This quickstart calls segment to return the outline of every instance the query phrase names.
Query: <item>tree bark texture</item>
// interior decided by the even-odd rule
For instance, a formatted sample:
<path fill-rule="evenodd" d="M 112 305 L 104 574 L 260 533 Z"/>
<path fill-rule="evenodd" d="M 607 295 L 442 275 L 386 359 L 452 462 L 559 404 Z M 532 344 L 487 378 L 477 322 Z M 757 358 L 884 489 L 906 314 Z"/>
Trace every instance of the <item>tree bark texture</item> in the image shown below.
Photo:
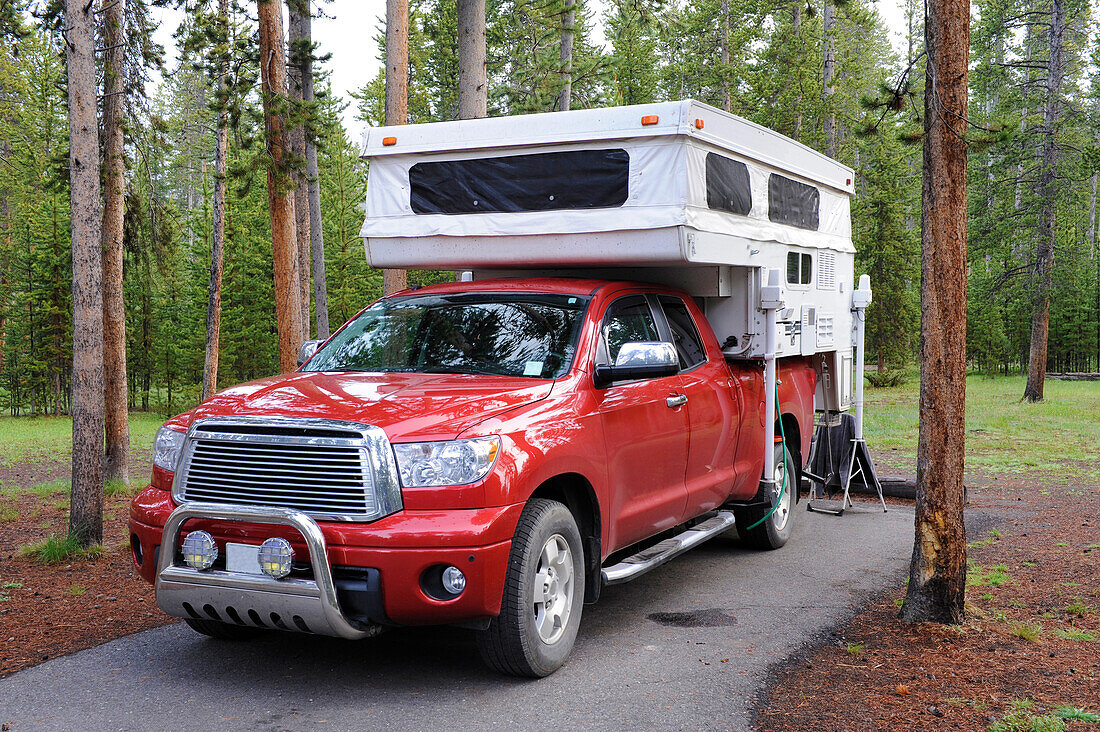
<path fill-rule="evenodd" d="M 403 125 L 408 123 L 408 25 L 409 21 L 408 0 L 386 0 L 386 68 L 385 91 L 385 125 Z M 400 269 L 388 269 L 383 271 L 383 294 L 387 295 L 404 289 L 407 285 L 407 273 Z"/>
<path fill-rule="evenodd" d="M 723 79 L 722 84 L 723 109 L 727 112 L 731 111 L 732 103 L 729 79 L 727 77 L 729 70 L 729 0 L 721 0 L 720 9 L 721 21 L 720 32 L 720 56 Z"/>
<path fill-rule="evenodd" d="M 485 0 L 457 0 L 458 56 L 459 63 L 458 100 L 458 115 L 460 119 L 483 118 L 487 116 L 486 20 Z"/>
<path fill-rule="evenodd" d="M 294 192 L 295 226 L 298 257 L 299 293 L 301 311 L 302 341 L 310 339 L 310 302 L 311 240 L 308 183 L 303 173 L 306 161 L 306 137 L 304 124 L 296 124 L 290 131 L 291 148 L 294 158 L 292 176 Z M 302 71 L 303 16 L 300 2 L 289 0 L 288 35 L 290 52 L 289 79 L 290 98 L 296 103 L 297 120 L 301 121 L 301 109 L 303 100 Z"/>
<path fill-rule="evenodd" d="M 85 0 L 65 0 L 64 11 L 70 146 L 70 203 L 73 279 L 73 360 L 71 409 L 73 418 L 72 476 L 69 533 L 84 548 L 102 541 L 104 399 L 103 323 L 102 202 L 100 188 L 100 155 L 97 122 L 97 89 L 94 50 L 94 4 Z"/>
<path fill-rule="evenodd" d="M 570 110 L 571 100 L 573 69 L 573 57 L 575 14 L 575 0 L 564 0 L 564 8 L 562 20 L 560 47 L 561 87 L 556 104 L 556 111 L 566 111 Z"/>
<path fill-rule="evenodd" d="M 824 4 L 822 20 L 823 24 L 823 93 L 824 121 L 823 125 L 826 144 L 826 154 L 830 157 L 836 159 L 837 153 L 836 118 L 832 99 L 834 92 L 833 82 L 835 74 L 835 45 L 834 41 L 835 25 L 835 9 L 830 1 L 826 0 Z"/>
<path fill-rule="evenodd" d="M 126 338 L 123 284 L 123 235 L 125 208 L 125 154 L 124 147 L 125 41 L 124 37 L 125 2 L 121 0 L 104 5 L 102 18 L 106 48 L 104 53 L 103 140 L 104 188 L 102 238 L 103 244 L 103 319 L 106 447 L 104 471 L 106 480 L 116 480 L 129 483 L 129 443 Z"/>
<path fill-rule="evenodd" d="M 900 615 L 903 620 L 957 623 L 963 621 L 966 568 L 966 541 L 963 521 L 964 493 L 963 480 L 965 428 L 967 180 L 967 151 L 966 134 L 970 0 L 929 0 L 925 30 L 928 59 L 925 92 L 924 167 L 922 189 L 921 364 L 915 538 L 908 589 Z"/>
<path fill-rule="evenodd" d="M 275 299 L 278 336 L 279 368 L 284 373 L 296 370 L 302 330 L 297 248 L 295 230 L 293 198 L 288 172 L 286 129 L 287 87 L 286 58 L 282 25 L 281 0 L 258 0 L 261 71 L 267 152 L 270 158 L 267 177 L 274 266 Z"/>
<path fill-rule="evenodd" d="M 1064 76 L 1064 43 L 1066 24 L 1064 0 L 1053 0 L 1049 33 L 1049 48 L 1042 151 L 1039 185 L 1040 204 L 1038 237 L 1034 267 L 1035 285 L 1029 353 L 1028 376 L 1023 398 L 1030 402 L 1043 401 L 1049 336 L 1049 310 L 1057 230 L 1056 223 L 1058 196 L 1057 183 L 1059 156 L 1057 136 L 1061 121 L 1061 93 Z"/>
<path fill-rule="evenodd" d="M 316 321 L 316 337 L 323 340 L 330 336 L 324 249 L 323 225 L 321 215 L 319 175 L 316 143 L 307 134 L 305 146 L 311 256 L 314 302 Z M 301 62 L 302 86 L 302 99 L 308 106 L 314 102 L 312 31 L 311 26 L 311 0 L 298 0 L 301 6 L 301 38 L 308 52 L 303 55 Z"/>
<path fill-rule="evenodd" d="M 216 142 L 215 149 L 211 264 L 208 303 L 205 358 L 203 376 L 202 399 L 206 400 L 217 391 L 217 382 L 220 344 L 221 300 L 225 236 L 226 202 L 226 178 L 228 147 L 228 124 L 227 79 L 230 69 L 227 57 L 220 68 L 218 87 L 218 107 L 216 119 Z M 228 40 L 229 9 L 227 0 L 219 0 L 218 22 L 222 32 Z"/>

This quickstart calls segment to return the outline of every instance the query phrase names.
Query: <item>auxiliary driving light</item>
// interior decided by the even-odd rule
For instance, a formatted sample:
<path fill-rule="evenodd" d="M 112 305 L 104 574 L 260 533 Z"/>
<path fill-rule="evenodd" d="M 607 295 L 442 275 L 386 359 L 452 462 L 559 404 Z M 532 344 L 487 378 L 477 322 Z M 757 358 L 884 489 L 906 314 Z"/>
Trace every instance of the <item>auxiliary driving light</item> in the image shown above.
<path fill-rule="evenodd" d="M 273 537 L 266 540 L 261 544 L 258 557 L 261 569 L 264 574 L 276 579 L 282 579 L 290 573 L 292 567 L 293 549 L 290 543 L 285 539 L 278 537 Z"/>
<path fill-rule="evenodd" d="M 448 566 L 443 570 L 441 578 L 444 589 L 453 595 L 458 595 L 462 593 L 466 585 L 466 579 L 462 571 L 454 566 Z"/>
<path fill-rule="evenodd" d="M 212 536 L 207 532 L 199 530 L 188 533 L 183 542 L 182 549 L 185 563 L 192 568 L 199 570 L 207 570 L 213 565 L 219 554 L 218 548 Z"/>

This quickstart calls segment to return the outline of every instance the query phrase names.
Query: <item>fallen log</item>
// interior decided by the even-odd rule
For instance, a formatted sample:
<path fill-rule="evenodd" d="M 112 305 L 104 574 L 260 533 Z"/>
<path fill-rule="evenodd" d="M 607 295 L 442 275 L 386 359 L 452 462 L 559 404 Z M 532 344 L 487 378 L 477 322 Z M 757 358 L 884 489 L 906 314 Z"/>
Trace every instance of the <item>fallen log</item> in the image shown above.
<path fill-rule="evenodd" d="M 1070 381 L 1100 381 L 1100 373 L 1069 372 L 1071 373 L 1047 373 L 1045 378 Z"/>

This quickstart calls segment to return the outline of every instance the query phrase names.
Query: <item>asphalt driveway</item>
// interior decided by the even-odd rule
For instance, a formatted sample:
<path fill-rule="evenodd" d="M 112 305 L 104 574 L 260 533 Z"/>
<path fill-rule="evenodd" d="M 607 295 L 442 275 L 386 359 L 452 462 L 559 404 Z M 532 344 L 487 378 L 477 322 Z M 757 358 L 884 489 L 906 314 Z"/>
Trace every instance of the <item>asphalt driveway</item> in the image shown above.
<path fill-rule="evenodd" d="M 373 640 L 354 642 L 282 633 L 239 645 L 207 639 L 178 624 L 140 633 L 0 679 L 0 720 L 13 730 L 74 730 L 523 729 L 750 729 L 754 698 L 765 687 L 770 669 L 852 612 L 869 594 L 901 583 L 910 558 L 913 536 L 911 508 L 849 513 L 840 518 L 805 512 L 799 505 L 793 539 L 779 552 L 743 550 L 734 538 L 720 537 L 630 584 L 607 588 L 598 604 L 585 607 L 581 630 L 569 663 L 544 680 L 518 680 L 494 675 L 481 665 L 470 631 L 440 628 L 395 631 Z"/>

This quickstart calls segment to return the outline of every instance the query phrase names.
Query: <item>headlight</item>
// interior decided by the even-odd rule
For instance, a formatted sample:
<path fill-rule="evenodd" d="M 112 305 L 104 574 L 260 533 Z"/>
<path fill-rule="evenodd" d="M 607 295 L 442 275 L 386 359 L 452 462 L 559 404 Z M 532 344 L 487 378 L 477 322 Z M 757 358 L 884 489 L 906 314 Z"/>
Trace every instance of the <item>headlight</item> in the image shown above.
<path fill-rule="evenodd" d="M 176 430 L 163 425 L 156 434 L 154 442 L 154 464 L 158 467 L 171 472 L 175 472 L 180 456 L 185 437 L 185 433 Z"/>
<path fill-rule="evenodd" d="M 499 449 L 499 437 L 490 437 L 452 441 L 397 444 L 393 445 L 402 485 L 406 487 L 428 487 L 472 484 L 486 476 L 492 467 Z"/>

